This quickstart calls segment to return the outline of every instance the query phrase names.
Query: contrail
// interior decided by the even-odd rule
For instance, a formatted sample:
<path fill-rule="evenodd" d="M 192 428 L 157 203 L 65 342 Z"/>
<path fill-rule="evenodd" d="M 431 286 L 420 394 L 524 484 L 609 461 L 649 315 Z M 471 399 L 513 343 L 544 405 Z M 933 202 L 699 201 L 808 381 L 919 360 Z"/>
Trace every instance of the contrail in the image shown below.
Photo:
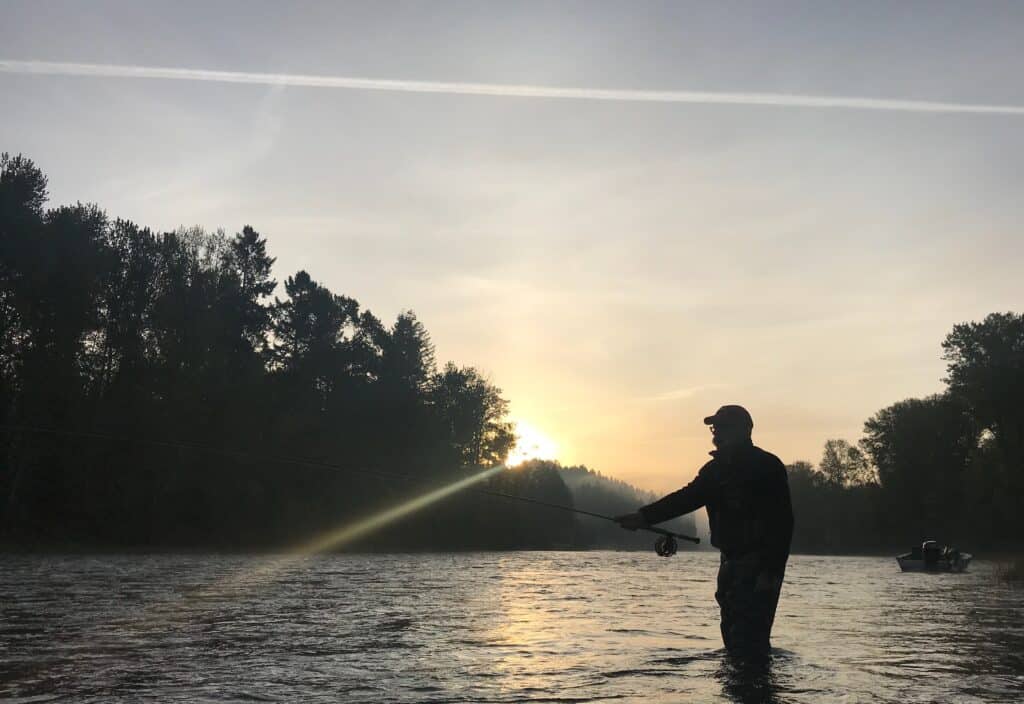
<path fill-rule="evenodd" d="M 103 64 L 8 60 L 0 59 L 0 73 L 117 78 L 159 79 L 322 88 L 508 97 L 634 102 L 787 107 L 935 113 L 959 113 L 1024 116 L 1024 106 L 833 96 L 796 95 L 776 93 L 716 92 L 576 88 L 527 85 L 399 80 L 317 75 L 245 72 Z"/>

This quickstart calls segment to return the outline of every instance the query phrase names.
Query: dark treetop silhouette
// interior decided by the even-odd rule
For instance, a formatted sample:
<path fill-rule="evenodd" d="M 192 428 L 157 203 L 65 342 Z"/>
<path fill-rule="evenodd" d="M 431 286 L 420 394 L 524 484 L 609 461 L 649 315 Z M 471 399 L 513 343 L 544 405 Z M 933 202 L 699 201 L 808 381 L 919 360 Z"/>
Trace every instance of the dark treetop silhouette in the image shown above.
<path fill-rule="evenodd" d="M 501 392 L 475 369 L 448 363 L 438 370 L 428 332 L 412 312 L 404 312 L 388 327 L 353 299 L 333 293 L 303 270 L 285 279 L 279 300 L 266 240 L 248 225 L 234 237 L 192 229 L 157 234 L 83 204 L 46 209 L 47 179 L 29 159 L 4 155 L 0 164 L 0 425 L 0 529 L 7 545 L 251 548 L 289 545 L 503 461 L 515 440 Z M 362 541 L 360 548 L 392 549 L 593 547 L 602 544 L 650 549 L 649 538 L 603 542 L 608 533 L 572 515 L 485 497 L 456 495 Z M 532 463 L 498 475 L 481 487 L 572 506 L 573 496 L 555 463 Z M 418 478 L 420 486 L 316 467 L 274 463 L 280 455 Z M 636 490 L 595 479 L 586 485 L 617 499 L 619 512 L 636 499 Z M 23 432 L 28 427 L 92 433 L 75 435 Z M 192 448 L 154 445 L 151 440 L 183 441 Z"/>
<path fill-rule="evenodd" d="M 747 655 L 766 655 L 770 649 L 770 635 L 788 558 L 793 529 L 793 516 L 785 466 L 777 457 L 753 445 L 751 439 L 753 424 L 750 414 L 740 406 L 727 404 L 703 421 L 711 427 L 715 449 L 711 452 L 713 459 L 703 466 L 694 480 L 681 489 L 620 519 L 622 526 L 631 529 L 657 523 L 706 506 L 711 530 L 711 543 L 720 549 L 721 557 L 716 598 L 720 606 L 722 638 L 729 652 Z"/>

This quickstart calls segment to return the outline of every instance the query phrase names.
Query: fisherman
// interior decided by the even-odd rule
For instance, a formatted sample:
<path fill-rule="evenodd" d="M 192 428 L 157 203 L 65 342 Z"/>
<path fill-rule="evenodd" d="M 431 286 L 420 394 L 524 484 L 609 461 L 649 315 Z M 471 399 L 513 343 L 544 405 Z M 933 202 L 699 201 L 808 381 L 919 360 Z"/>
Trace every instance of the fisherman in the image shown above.
<path fill-rule="evenodd" d="M 725 405 L 703 421 L 711 430 L 715 449 L 694 480 L 681 489 L 632 513 L 615 518 L 622 527 L 631 530 L 646 528 L 705 506 L 708 513 L 711 543 L 722 552 L 715 597 L 720 606 L 721 633 L 727 652 L 744 657 L 762 658 L 770 653 L 770 636 L 788 558 L 793 528 L 793 516 L 785 466 L 777 457 L 753 445 L 751 438 L 753 422 L 749 413 L 740 405 Z"/>

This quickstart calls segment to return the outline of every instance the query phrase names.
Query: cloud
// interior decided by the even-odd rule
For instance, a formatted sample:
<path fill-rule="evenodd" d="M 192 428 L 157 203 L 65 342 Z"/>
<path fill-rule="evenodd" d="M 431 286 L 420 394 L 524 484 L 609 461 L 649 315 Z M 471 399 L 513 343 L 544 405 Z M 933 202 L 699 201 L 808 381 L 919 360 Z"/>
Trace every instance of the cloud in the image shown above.
<path fill-rule="evenodd" d="M 522 85 L 383 79 L 337 76 L 269 73 L 64 62 L 8 60 L 0 60 L 0 73 L 197 81 L 303 87 L 506 97 L 635 102 L 723 105 L 941 113 L 957 113 L 1024 116 L 1024 106 L 838 96 L 795 95 L 776 93 L 722 92 L 578 88 Z"/>

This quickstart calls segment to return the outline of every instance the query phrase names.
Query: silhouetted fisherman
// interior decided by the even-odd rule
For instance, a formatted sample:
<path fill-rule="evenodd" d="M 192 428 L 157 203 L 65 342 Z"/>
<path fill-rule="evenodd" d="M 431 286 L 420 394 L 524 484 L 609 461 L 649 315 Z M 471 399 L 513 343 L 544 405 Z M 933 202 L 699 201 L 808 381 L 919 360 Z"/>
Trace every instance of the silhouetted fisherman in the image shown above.
<path fill-rule="evenodd" d="M 708 514 L 712 544 L 721 550 L 721 560 L 715 597 L 720 606 L 722 638 L 728 652 L 743 656 L 764 656 L 770 652 L 770 636 L 788 557 L 793 528 L 793 516 L 785 466 L 776 456 L 752 445 L 753 420 L 742 406 L 726 405 L 704 420 L 711 428 L 715 450 L 710 453 L 714 457 L 701 468 L 696 478 L 685 487 L 633 513 L 616 518 L 622 527 L 633 530 L 665 521 L 705 506 Z"/>

